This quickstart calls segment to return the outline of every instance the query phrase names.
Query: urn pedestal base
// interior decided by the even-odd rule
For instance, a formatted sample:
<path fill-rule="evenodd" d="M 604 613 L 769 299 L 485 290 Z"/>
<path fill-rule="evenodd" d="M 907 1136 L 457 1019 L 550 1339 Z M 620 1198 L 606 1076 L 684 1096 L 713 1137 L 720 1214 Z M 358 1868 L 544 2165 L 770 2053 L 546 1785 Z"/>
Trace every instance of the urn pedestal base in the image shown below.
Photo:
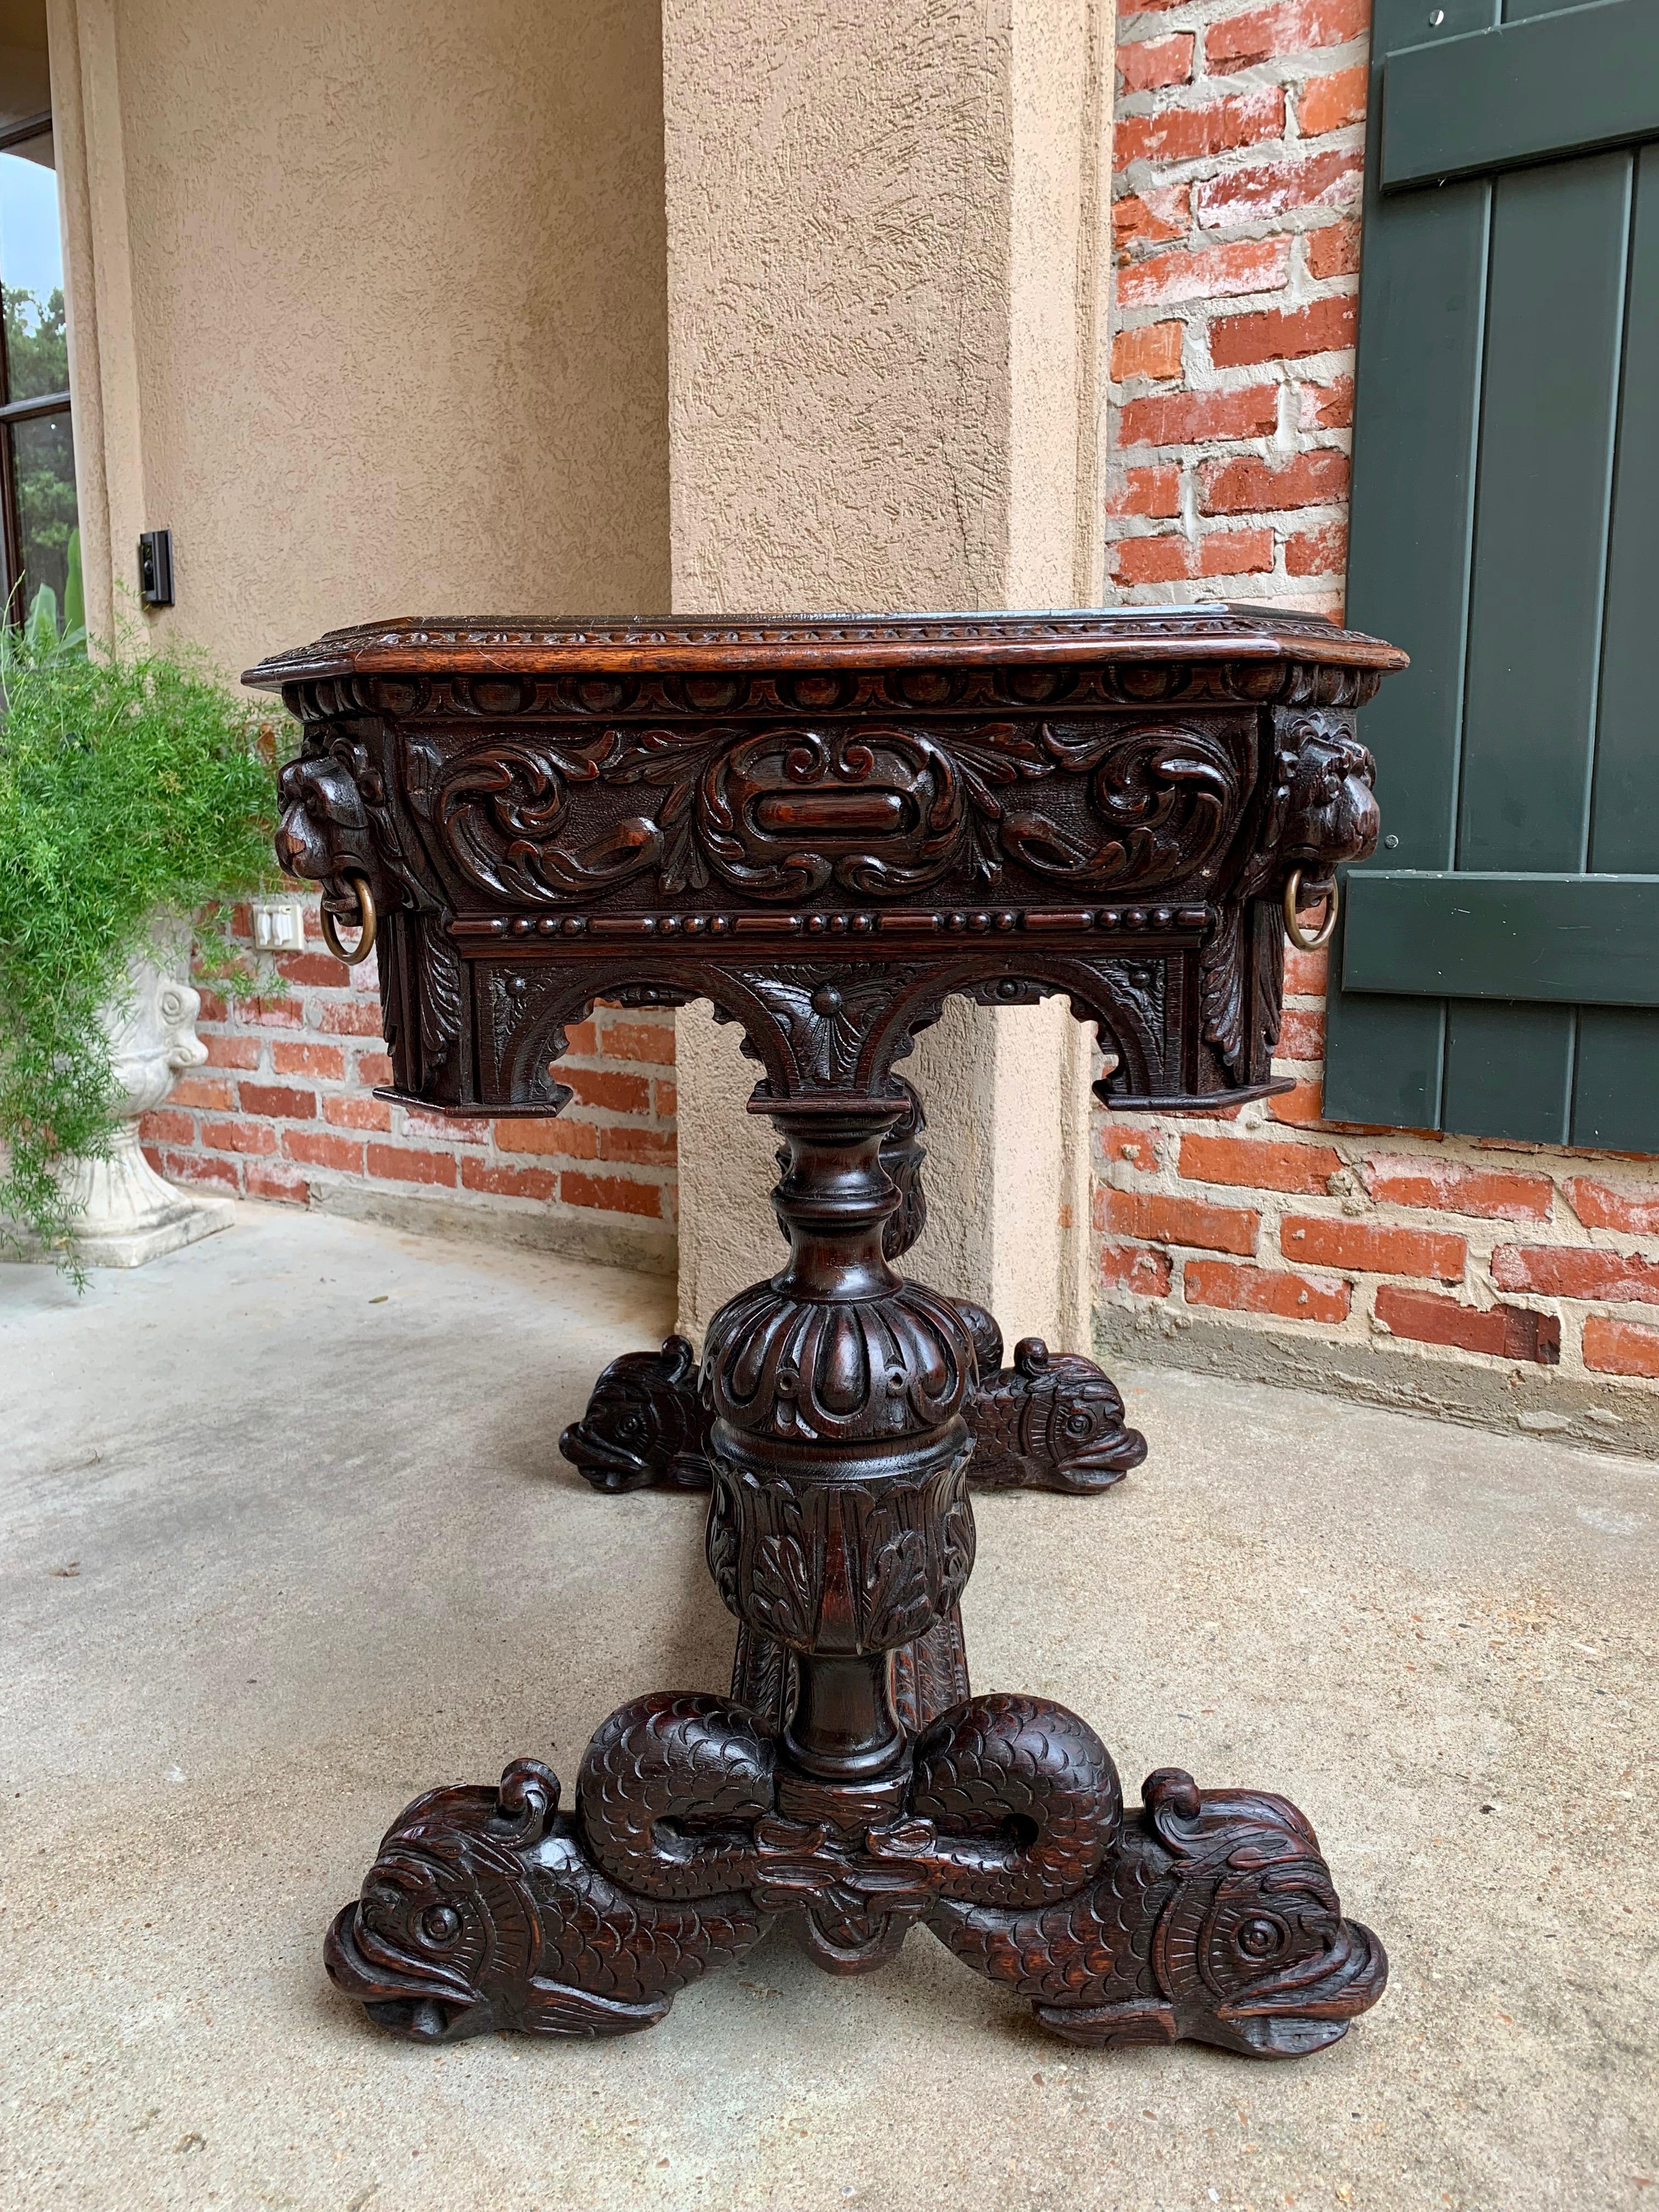
<path fill-rule="evenodd" d="M 103 1268 L 133 1268 L 230 1227 L 236 1217 L 230 1200 L 196 1194 L 165 1182 L 143 1158 L 134 1124 L 123 1123 L 107 1158 L 81 1162 L 65 1178 L 79 1207 L 74 1255 L 82 1267 Z"/>
<path fill-rule="evenodd" d="M 124 994 L 102 1016 L 116 1092 L 118 1118 L 106 1156 L 67 1161 L 57 1172 L 74 1218 L 73 1259 L 81 1267 L 133 1268 L 232 1226 L 235 1213 L 229 1200 L 170 1185 L 152 1168 L 140 1147 L 141 1116 L 166 1103 L 180 1073 L 205 1063 L 208 1051 L 195 1032 L 201 996 L 187 980 L 191 939 L 188 925 L 177 918 L 155 918 L 143 951 L 129 963 Z M 60 1256 L 30 1242 L 24 1256 L 46 1262 Z"/>

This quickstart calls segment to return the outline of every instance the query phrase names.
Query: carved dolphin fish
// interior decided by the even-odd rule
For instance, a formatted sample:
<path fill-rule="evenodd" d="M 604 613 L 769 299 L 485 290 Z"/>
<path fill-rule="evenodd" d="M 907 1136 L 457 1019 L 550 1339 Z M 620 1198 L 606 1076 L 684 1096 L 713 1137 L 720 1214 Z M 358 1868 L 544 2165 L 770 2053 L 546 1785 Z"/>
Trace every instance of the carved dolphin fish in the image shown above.
<path fill-rule="evenodd" d="M 1245 2055 L 1285 2058 L 1310 2054 L 1340 2039 L 1352 2018 L 1375 2002 L 1387 1983 L 1387 1955 L 1370 1929 L 1344 1917 L 1311 1825 L 1294 1806 L 1273 1793 L 1200 1790 L 1183 1771 L 1163 1768 L 1146 1778 L 1141 1808 L 1126 1820 L 1116 1850 L 1097 1881 L 1068 1899 L 1024 1912 L 990 1909 L 946 1898 L 936 1905 L 928 1924 L 961 1959 L 1030 1998 L 1042 2025 L 1069 2040 L 1103 2046 L 1198 2039 Z"/>
<path fill-rule="evenodd" d="M 753 1856 L 718 1832 L 695 1848 L 663 1848 L 657 1828 L 688 1811 L 763 1814 L 772 1808 L 771 1749 L 750 1717 L 709 1697 L 639 1700 L 596 1735 L 582 1767 L 580 1818 L 560 1814 L 558 1778 L 533 1759 L 514 1762 L 495 1790 L 468 1786 L 430 1791 L 410 1805 L 386 1834 L 359 1898 L 339 1912 L 325 1940 L 325 1961 L 331 1979 L 383 2026 L 415 2041 L 448 2041 L 495 2029 L 584 2037 L 625 2033 L 659 2022 L 680 1987 L 739 1957 L 770 1929 L 776 1915 L 746 1895 Z M 630 1878 L 626 1887 L 599 1863 L 602 1856 Z"/>

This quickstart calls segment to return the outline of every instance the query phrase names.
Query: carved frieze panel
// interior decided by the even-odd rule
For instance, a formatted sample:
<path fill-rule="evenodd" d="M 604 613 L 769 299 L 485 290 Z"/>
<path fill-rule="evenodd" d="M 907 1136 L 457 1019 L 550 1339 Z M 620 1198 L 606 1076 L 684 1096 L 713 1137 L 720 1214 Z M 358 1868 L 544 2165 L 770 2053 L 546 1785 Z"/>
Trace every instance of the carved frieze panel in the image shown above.
<path fill-rule="evenodd" d="M 256 671 L 307 719 L 306 754 L 283 771 L 282 854 L 349 908 L 355 878 L 368 879 L 384 921 L 380 979 L 398 1095 L 459 1110 L 554 1111 L 568 1094 L 551 1073 L 566 1024 L 599 996 L 667 1006 L 704 996 L 741 1026 L 774 1097 L 879 1089 L 951 991 L 1006 1006 L 1060 991 L 1102 1031 L 1103 1097 L 1128 1103 L 1196 1104 L 1266 1087 L 1280 998 L 1279 902 L 1292 868 L 1314 889 L 1376 838 L 1370 759 L 1353 738 L 1352 708 L 1395 656 L 1309 617 L 1199 608 L 1137 615 L 665 624 L 399 623 L 345 635 Z"/>
<path fill-rule="evenodd" d="M 791 723 L 758 730 L 694 722 L 589 730 L 564 726 L 511 732 L 441 732 L 442 760 L 415 801 L 428 826 L 434 865 L 453 879 L 458 902 L 483 896 L 509 907 L 590 904 L 629 884 L 652 901 L 702 896 L 803 904 L 827 896 L 882 902 L 945 888 L 971 898 L 1050 886 L 1133 899 L 1213 881 L 1242 821 L 1254 782 L 1258 740 L 1255 720 L 1233 714 L 1207 725 L 1121 718 L 914 725 L 897 722 Z"/>

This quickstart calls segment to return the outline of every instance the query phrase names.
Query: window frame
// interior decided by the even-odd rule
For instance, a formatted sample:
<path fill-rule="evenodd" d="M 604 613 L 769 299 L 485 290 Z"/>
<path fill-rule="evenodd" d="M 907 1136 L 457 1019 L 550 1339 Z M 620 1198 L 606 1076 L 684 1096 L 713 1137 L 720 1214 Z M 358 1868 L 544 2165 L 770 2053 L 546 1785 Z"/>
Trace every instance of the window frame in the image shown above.
<path fill-rule="evenodd" d="M 21 624 L 27 613 L 21 586 L 25 582 L 11 431 L 15 424 L 58 414 L 70 417 L 71 452 L 75 435 L 70 390 L 16 400 L 10 398 L 10 368 L 4 340 L 3 323 L 0 323 L 0 592 L 7 617 L 15 625 Z M 53 131 L 53 116 L 50 108 L 0 131 L 0 153 Z M 0 275 L 0 298 L 3 298 L 3 276 Z"/>

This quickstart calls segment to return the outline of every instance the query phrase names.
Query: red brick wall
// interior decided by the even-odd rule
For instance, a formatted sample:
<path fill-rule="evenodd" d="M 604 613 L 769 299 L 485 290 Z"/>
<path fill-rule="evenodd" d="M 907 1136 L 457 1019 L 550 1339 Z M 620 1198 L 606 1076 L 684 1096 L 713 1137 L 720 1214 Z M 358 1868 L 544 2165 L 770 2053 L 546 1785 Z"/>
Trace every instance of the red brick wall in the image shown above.
<path fill-rule="evenodd" d="M 1114 208 L 1115 295 L 1112 362 L 1116 445 L 1108 523 L 1109 571 L 1120 597 L 1135 601 L 1217 593 L 1337 611 L 1345 562 L 1367 0 L 1284 0 L 1266 8 L 1220 0 L 1188 0 L 1188 4 L 1145 6 L 1120 16 Z"/>
<path fill-rule="evenodd" d="M 1659 1379 L 1659 1161 L 1324 1122 L 1319 1117 L 1325 957 L 1287 951 L 1287 1013 L 1276 1073 L 1296 1079 L 1292 1092 L 1224 1115 L 1097 1121 L 1095 1218 L 1102 1293 L 1111 1304 L 1304 1337 L 1405 1342 L 1432 1358 L 1466 1353 L 1492 1366 L 1552 1368 L 1576 1379 Z"/>
<path fill-rule="evenodd" d="M 1366 71 L 1367 0 L 1146 1 L 1119 16 L 1112 369 L 1115 430 L 1108 533 L 1117 597 L 1143 601 L 1222 595 L 1342 612 Z M 1659 1395 L 1659 1162 L 1332 1125 L 1320 1120 L 1325 960 L 1290 952 L 1279 1073 L 1297 1079 L 1291 1094 L 1229 1116 L 1097 1123 L 1095 1213 L 1101 1292 L 1113 1319 L 1156 1332 L 1262 1332 L 1283 1342 L 1410 1346 L 1426 1360 Z"/>
<path fill-rule="evenodd" d="M 180 1079 L 167 1105 L 145 1118 L 141 1132 L 151 1162 L 167 1177 L 241 1196 L 302 1204 L 340 1193 L 434 1201 L 494 1220 L 509 1232 L 532 1218 L 539 1239 L 672 1268 L 675 1207 L 676 1112 L 673 1016 L 603 1008 L 570 1031 L 570 1052 L 560 1068 L 575 1098 L 557 1119 L 453 1121 L 392 1106 L 370 1094 L 388 1081 L 374 960 L 349 969 L 322 947 L 313 902 L 307 922 L 315 948 L 265 961 L 275 987 L 269 996 L 237 1002 L 205 990 L 199 1028 L 209 1062 Z"/>

